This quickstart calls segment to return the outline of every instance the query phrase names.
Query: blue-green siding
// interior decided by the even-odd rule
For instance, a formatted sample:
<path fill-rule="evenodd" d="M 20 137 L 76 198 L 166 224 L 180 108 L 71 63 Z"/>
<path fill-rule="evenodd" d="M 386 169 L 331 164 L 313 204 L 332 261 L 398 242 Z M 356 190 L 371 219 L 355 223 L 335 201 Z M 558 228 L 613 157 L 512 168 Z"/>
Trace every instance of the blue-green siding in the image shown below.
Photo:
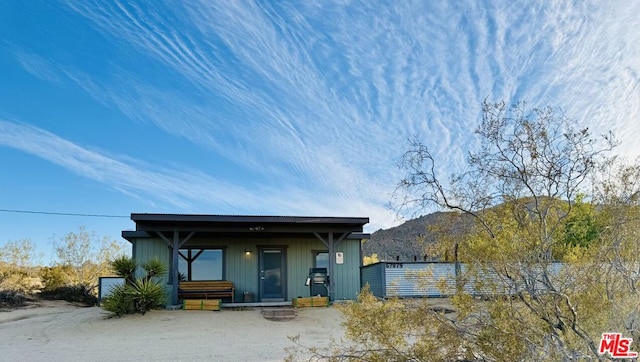
<path fill-rule="evenodd" d="M 362 287 L 369 286 L 369 290 L 374 296 L 382 298 L 382 297 L 386 297 L 385 278 L 385 263 L 376 263 L 361 267 L 361 279 Z"/>
<path fill-rule="evenodd" d="M 306 297 L 310 295 L 309 287 L 304 285 L 308 272 L 314 262 L 314 252 L 327 250 L 324 244 L 314 236 L 306 236 L 241 238 L 237 237 L 222 237 L 218 236 L 210 238 L 195 236 L 185 244 L 183 248 L 201 247 L 206 248 L 224 248 L 224 279 L 233 282 L 236 289 L 235 301 L 243 301 L 243 292 L 252 292 L 257 300 L 259 293 L 259 250 L 263 247 L 283 247 L 286 251 L 287 300 L 298 297 Z M 331 280 L 335 287 L 333 300 L 355 299 L 360 289 L 360 240 L 344 239 L 337 246 L 335 250 L 344 254 L 344 263 L 335 265 L 335 274 Z M 157 257 L 171 265 L 171 250 L 163 239 L 145 238 L 135 240 L 133 255 L 140 262 Z M 246 255 L 246 249 L 251 249 L 251 255 Z M 164 281 L 171 290 L 168 284 L 168 277 L 164 277 Z"/>

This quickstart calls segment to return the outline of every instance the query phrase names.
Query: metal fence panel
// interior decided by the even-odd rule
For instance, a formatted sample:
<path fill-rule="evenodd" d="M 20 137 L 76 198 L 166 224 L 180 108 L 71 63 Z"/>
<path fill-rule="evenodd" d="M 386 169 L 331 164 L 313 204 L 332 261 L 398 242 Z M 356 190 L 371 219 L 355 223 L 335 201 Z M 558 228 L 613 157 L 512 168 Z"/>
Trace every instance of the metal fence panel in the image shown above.
<path fill-rule="evenodd" d="M 386 297 L 385 286 L 384 282 L 385 276 L 385 263 L 377 263 L 361 267 L 361 287 L 368 285 L 372 294 L 378 297 L 382 298 Z"/>
<path fill-rule="evenodd" d="M 361 281 L 363 286 L 369 284 L 372 293 L 379 297 L 443 297 L 453 295 L 456 290 L 456 278 L 466 293 L 479 296 L 512 295 L 526 288 L 539 291 L 545 289 L 543 278 L 545 275 L 555 284 L 571 282 L 570 273 L 566 273 L 567 266 L 561 263 L 553 263 L 537 268 L 526 265 L 513 269 L 510 273 L 506 273 L 502 270 L 498 271 L 493 265 L 472 265 L 460 264 L 457 274 L 455 263 L 421 262 L 382 262 L 362 267 L 361 272 Z"/>

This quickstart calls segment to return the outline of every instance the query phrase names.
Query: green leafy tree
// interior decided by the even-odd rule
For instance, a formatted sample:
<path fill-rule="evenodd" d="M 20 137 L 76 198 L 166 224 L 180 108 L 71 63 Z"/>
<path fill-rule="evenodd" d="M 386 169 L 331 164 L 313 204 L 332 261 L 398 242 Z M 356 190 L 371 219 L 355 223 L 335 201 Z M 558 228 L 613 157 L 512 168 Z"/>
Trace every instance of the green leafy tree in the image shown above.
<path fill-rule="evenodd" d="M 567 246 L 576 247 L 587 247 L 597 240 L 601 231 L 601 228 L 597 219 L 598 216 L 595 205 L 583 201 L 583 195 L 578 195 L 571 211 L 564 223 L 564 242 Z"/>

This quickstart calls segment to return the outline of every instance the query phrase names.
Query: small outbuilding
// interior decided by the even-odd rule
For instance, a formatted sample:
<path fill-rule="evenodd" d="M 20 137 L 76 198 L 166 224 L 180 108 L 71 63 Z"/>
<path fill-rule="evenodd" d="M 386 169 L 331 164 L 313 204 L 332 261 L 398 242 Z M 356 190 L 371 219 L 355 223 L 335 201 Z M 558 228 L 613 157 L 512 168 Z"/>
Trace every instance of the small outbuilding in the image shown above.
<path fill-rule="evenodd" d="M 294 298 L 311 296 L 311 288 L 306 284 L 310 271 L 325 268 L 328 275 L 327 294 L 331 300 L 355 299 L 360 289 L 360 268 L 362 264 L 362 240 L 369 236 L 363 233 L 363 226 L 370 221 L 364 217 L 248 216 L 164 214 L 135 213 L 130 215 L 136 226 L 135 231 L 122 231 L 122 237 L 131 242 L 133 258 L 140 263 L 155 258 L 167 262 L 170 271 L 163 281 L 167 286 L 169 304 L 179 304 L 179 281 L 227 281 L 233 285 L 232 294 L 225 297 L 227 302 L 284 302 Z"/>

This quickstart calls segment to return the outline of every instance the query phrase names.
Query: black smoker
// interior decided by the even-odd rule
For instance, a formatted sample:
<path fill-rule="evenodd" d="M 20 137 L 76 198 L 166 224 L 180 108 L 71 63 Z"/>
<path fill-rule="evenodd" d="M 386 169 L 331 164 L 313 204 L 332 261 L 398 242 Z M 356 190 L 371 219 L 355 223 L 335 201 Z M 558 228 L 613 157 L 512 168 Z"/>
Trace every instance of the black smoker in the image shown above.
<path fill-rule="evenodd" d="M 328 292 L 329 278 L 327 274 L 327 268 L 309 268 L 309 274 L 306 285 L 310 286 L 310 296 L 321 296 L 325 297 L 328 296 Z"/>

